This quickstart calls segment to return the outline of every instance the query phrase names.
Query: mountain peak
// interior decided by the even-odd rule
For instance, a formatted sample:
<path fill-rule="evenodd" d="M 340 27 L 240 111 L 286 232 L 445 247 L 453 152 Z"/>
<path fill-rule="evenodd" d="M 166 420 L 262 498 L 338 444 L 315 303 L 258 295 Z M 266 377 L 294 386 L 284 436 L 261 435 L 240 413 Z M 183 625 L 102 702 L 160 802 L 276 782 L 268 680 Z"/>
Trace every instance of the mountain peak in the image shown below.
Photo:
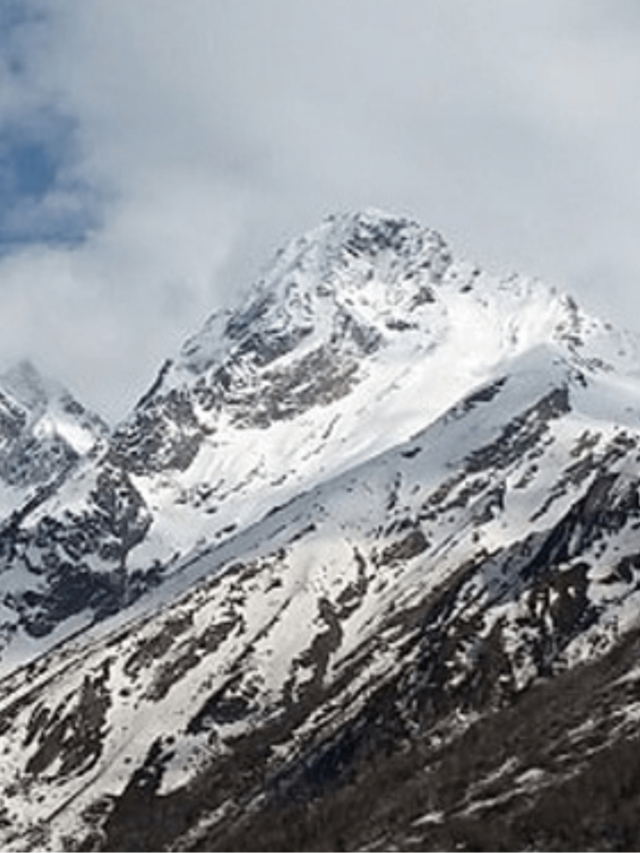
<path fill-rule="evenodd" d="M 306 275 L 324 284 L 361 286 L 375 275 L 388 278 L 391 272 L 402 267 L 406 277 L 411 278 L 419 271 L 429 271 L 431 279 L 438 280 L 451 261 L 451 255 L 442 237 L 436 231 L 425 228 L 416 222 L 407 218 L 369 208 L 362 211 L 334 214 L 326 218 L 323 223 L 290 243 L 276 254 L 274 261 L 258 285 L 271 291 L 281 281 L 293 278 L 301 281 Z"/>
<path fill-rule="evenodd" d="M 6 515 L 10 510 L 31 499 L 50 485 L 57 482 L 69 472 L 75 463 L 104 441 L 108 429 L 98 416 L 85 409 L 62 384 L 41 374 L 30 360 L 24 359 L 17 362 L 0 374 L 0 515 Z"/>
<path fill-rule="evenodd" d="M 268 351 L 281 354 L 304 338 L 309 345 L 314 339 L 313 330 L 321 336 L 332 333 L 335 317 L 351 317 L 358 326 L 376 328 L 381 322 L 388 328 L 401 328 L 413 325 L 408 316 L 418 307 L 436 301 L 431 287 L 440 282 L 452 261 L 448 247 L 440 234 L 409 219 L 369 208 L 363 211 L 330 215 L 317 227 L 292 240 L 278 252 L 259 280 L 250 290 L 239 307 L 212 315 L 198 334 L 188 340 L 181 354 L 179 366 L 197 374 L 233 354 L 240 355 L 260 341 L 269 338 Z"/>
<path fill-rule="evenodd" d="M 201 330 L 186 342 L 177 360 L 167 365 L 152 390 L 162 395 L 193 380 L 210 384 L 215 373 L 223 384 L 214 395 L 217 400 L 257 384 L 260 371 L 291 371 L 294 361 L 306 377 L 305 365 L 314 353 L 333 365 L 352 365 L 354 382 L 368 371 L 362 366 L 369 356 L 399 348 L 405 352 L 401 359 L 417 360 L 419 353 L 449 352 L 449 368 L 453 373 L 477 376 L 493 369 L 494 364 L 539 346 L 558 347 L 565 358 L 585 369 L 616 366 L 625 370 L 637 367 L 636 349 L 628 338 L 584 313 L 572 300 L 541 280 L 517 275 L 497 276 L 466 262 L 455 260 L 440 233 L 405 217 L 369 208 L 361 211 L 334 214 L 281 249 L 238 306 L 212 315 Z M 313 376 L 303 380 L 314 385 Z"/>
<path fill-rule="evenodd" d="M 408 257 L 419 253 L 426 245 L 431 249 L 438 248 L 443 254 L 448 255 L 446 244 L 439 233 L 423 226 L 413 219 L 372 208 L 367 208 L 363 210 L 331 215 L 327 217 L 320 227 L 309 232 L 307 237 L 318 238 L 324 235 L 327 248 L 341 250 L 345 249 L 354 256 L 368 256 L 374 259 L 387 252 L 402 257 Z"/>

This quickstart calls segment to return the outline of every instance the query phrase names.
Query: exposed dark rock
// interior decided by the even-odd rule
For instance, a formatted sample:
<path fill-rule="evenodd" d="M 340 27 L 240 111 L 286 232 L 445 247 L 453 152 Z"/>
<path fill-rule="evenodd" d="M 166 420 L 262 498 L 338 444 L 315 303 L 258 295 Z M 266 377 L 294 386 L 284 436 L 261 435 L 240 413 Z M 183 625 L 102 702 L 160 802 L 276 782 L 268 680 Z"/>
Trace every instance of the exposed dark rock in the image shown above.
<path fill-rule="evenodd" d="M 101 672 L 96 678 L 86 675 L 79 696 L 68 696 L 51 712 L 43 707 L 32 720 L 26 743 L 35 740 L 38 748 L 26 764 L 26 773 L 41 776 L 55 761 L 59 762 L 59 774 L 63 777 L 80 771 L 85 772 L 97 762 L 102 752 L 106 714 L 111 702 L 109 687 L 109 662 L 106 661 Z"/>

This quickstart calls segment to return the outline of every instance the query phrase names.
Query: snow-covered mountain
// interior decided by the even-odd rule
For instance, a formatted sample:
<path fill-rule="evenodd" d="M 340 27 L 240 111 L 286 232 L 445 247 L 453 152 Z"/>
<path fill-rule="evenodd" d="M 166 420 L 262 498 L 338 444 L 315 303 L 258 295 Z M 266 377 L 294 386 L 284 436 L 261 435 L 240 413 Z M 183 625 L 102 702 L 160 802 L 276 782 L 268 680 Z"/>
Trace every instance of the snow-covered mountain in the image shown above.
<path fill-rule="evenodd" d="M 26 655 L 53 641 L 87 623 L 119 610 L 178 568 L 186 555 L 209 543 L 220 543 L 300 493 L 398 444 L 437 419 L 475 389 L 508 372 L 513 359 L 540 358 L 564 364 L 568 373 L 590 372 L 601 377 L 614 367 L 625 383 L 636 364 L 630 341 L 583 314 L 572 301 L 539 282 L 516 276 L 500 282 L 468 265 L 455 263 L 441 236 L 409 221 L 373 212 L 332 218 L 285 249 L 239 307 L 213 316 L 175 359 L 169 361 L 130 417 L 114 431 L 108 446 L 95 462 L 84 466 L 5 538 L 5 587 L 11 589 L 2 631 L 12 644 L 22 636 Z M 618 403 L 618 387 L 599 379 Z"/>
<path fill-rule="evenodd" d="M 439 235 L 405 219 L 371 211 L 332 218 L 282 251 L 239 308 L 217 313 L 161 371 L 157 380 L 100 453 L 85 461 L 48 497 L 2 534 L 3 680 L 0 684 L 4 845 L 80 849 L 184 849 L 429 848 L 472 843 L 480 819 L 497 804 L 509 815 L 514 792 L 524 792 L 510 828 L 549 793 L 585 775 L 584 743 L 604 762 L 629 736 L 638 677 L 630 650 L 639 635 L 640 360 L 635 339 L 584 313 L 573 300 L 536 280 L 515 276 L 501 280 L 454 258 Z M 508 757 L 497 748 L 463 777 L 455 774 L 472 738 L 493 730 L 493 720 L 535 701 L 546 681 L 569 686 L 575 667 L 611 701 L 577 702 L 561 760 L 540 766 L 519 740 Z M 560 730 L 564 705 L 548 698 L 545 720 Z M 403 802 L 393 801 L 394 767 L 402 769 Z M 587 837 L 597 846 L 605 829 L 595 823 Z"/>

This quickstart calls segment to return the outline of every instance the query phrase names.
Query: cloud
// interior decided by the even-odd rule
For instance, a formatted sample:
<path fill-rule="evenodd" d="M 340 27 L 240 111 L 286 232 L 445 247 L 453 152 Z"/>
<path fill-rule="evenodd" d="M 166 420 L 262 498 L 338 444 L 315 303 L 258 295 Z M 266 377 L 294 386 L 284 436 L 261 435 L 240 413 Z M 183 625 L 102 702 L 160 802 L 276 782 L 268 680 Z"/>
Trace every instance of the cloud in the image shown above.
<path fill-rule="evenodd" d="M 640 80 L 640 21 L 633 2 L 522 0 L 349 0 L 235 0 L 231 2 L 143 0 L 59 0 L 55 3 L 4 3 L 5 21 L 0 16 L 0 72 L 7 82 L 0 93 L 0 185 L 11 202 L 0 205 L 0 236 L 6 252 L 0 260 L 0 360 L 28 352 L 103 411 L 120 416 L 152 379 L 158 365 L 219 304 L 243 289 L 281 243 L 335 210 L 371 205 L 405 212 L 442 231 L 458 252 L 485 263 L 546 276 L 625 320 L 638 308 L 634 285 L 640 271 L 640 255 L 635 238 L 640 211 L 636 160 L 640 131 L 635 102 Z"/>

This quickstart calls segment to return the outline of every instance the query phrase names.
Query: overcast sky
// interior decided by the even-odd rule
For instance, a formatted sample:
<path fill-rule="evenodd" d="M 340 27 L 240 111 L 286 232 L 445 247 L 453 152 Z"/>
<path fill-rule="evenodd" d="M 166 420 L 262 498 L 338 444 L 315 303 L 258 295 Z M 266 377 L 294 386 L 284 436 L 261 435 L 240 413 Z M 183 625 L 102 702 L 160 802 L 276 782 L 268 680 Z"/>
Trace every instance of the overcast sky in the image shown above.
<path fill-rule="evenodd" d="M 456 254 L 497 271 L 518 271 L 546 278 L 617 322 L 640 331 L 640 4 L 633 0 L 150 0 L 0 0 L 0 365 L 27 355 L 110 419 L 121 417 L 153 379 L 161 362 L 219 306 L 243 291 L 282 243 L 320 222 L 328 213 L 369 206 L 406 214 L 441 232 Z"/>

